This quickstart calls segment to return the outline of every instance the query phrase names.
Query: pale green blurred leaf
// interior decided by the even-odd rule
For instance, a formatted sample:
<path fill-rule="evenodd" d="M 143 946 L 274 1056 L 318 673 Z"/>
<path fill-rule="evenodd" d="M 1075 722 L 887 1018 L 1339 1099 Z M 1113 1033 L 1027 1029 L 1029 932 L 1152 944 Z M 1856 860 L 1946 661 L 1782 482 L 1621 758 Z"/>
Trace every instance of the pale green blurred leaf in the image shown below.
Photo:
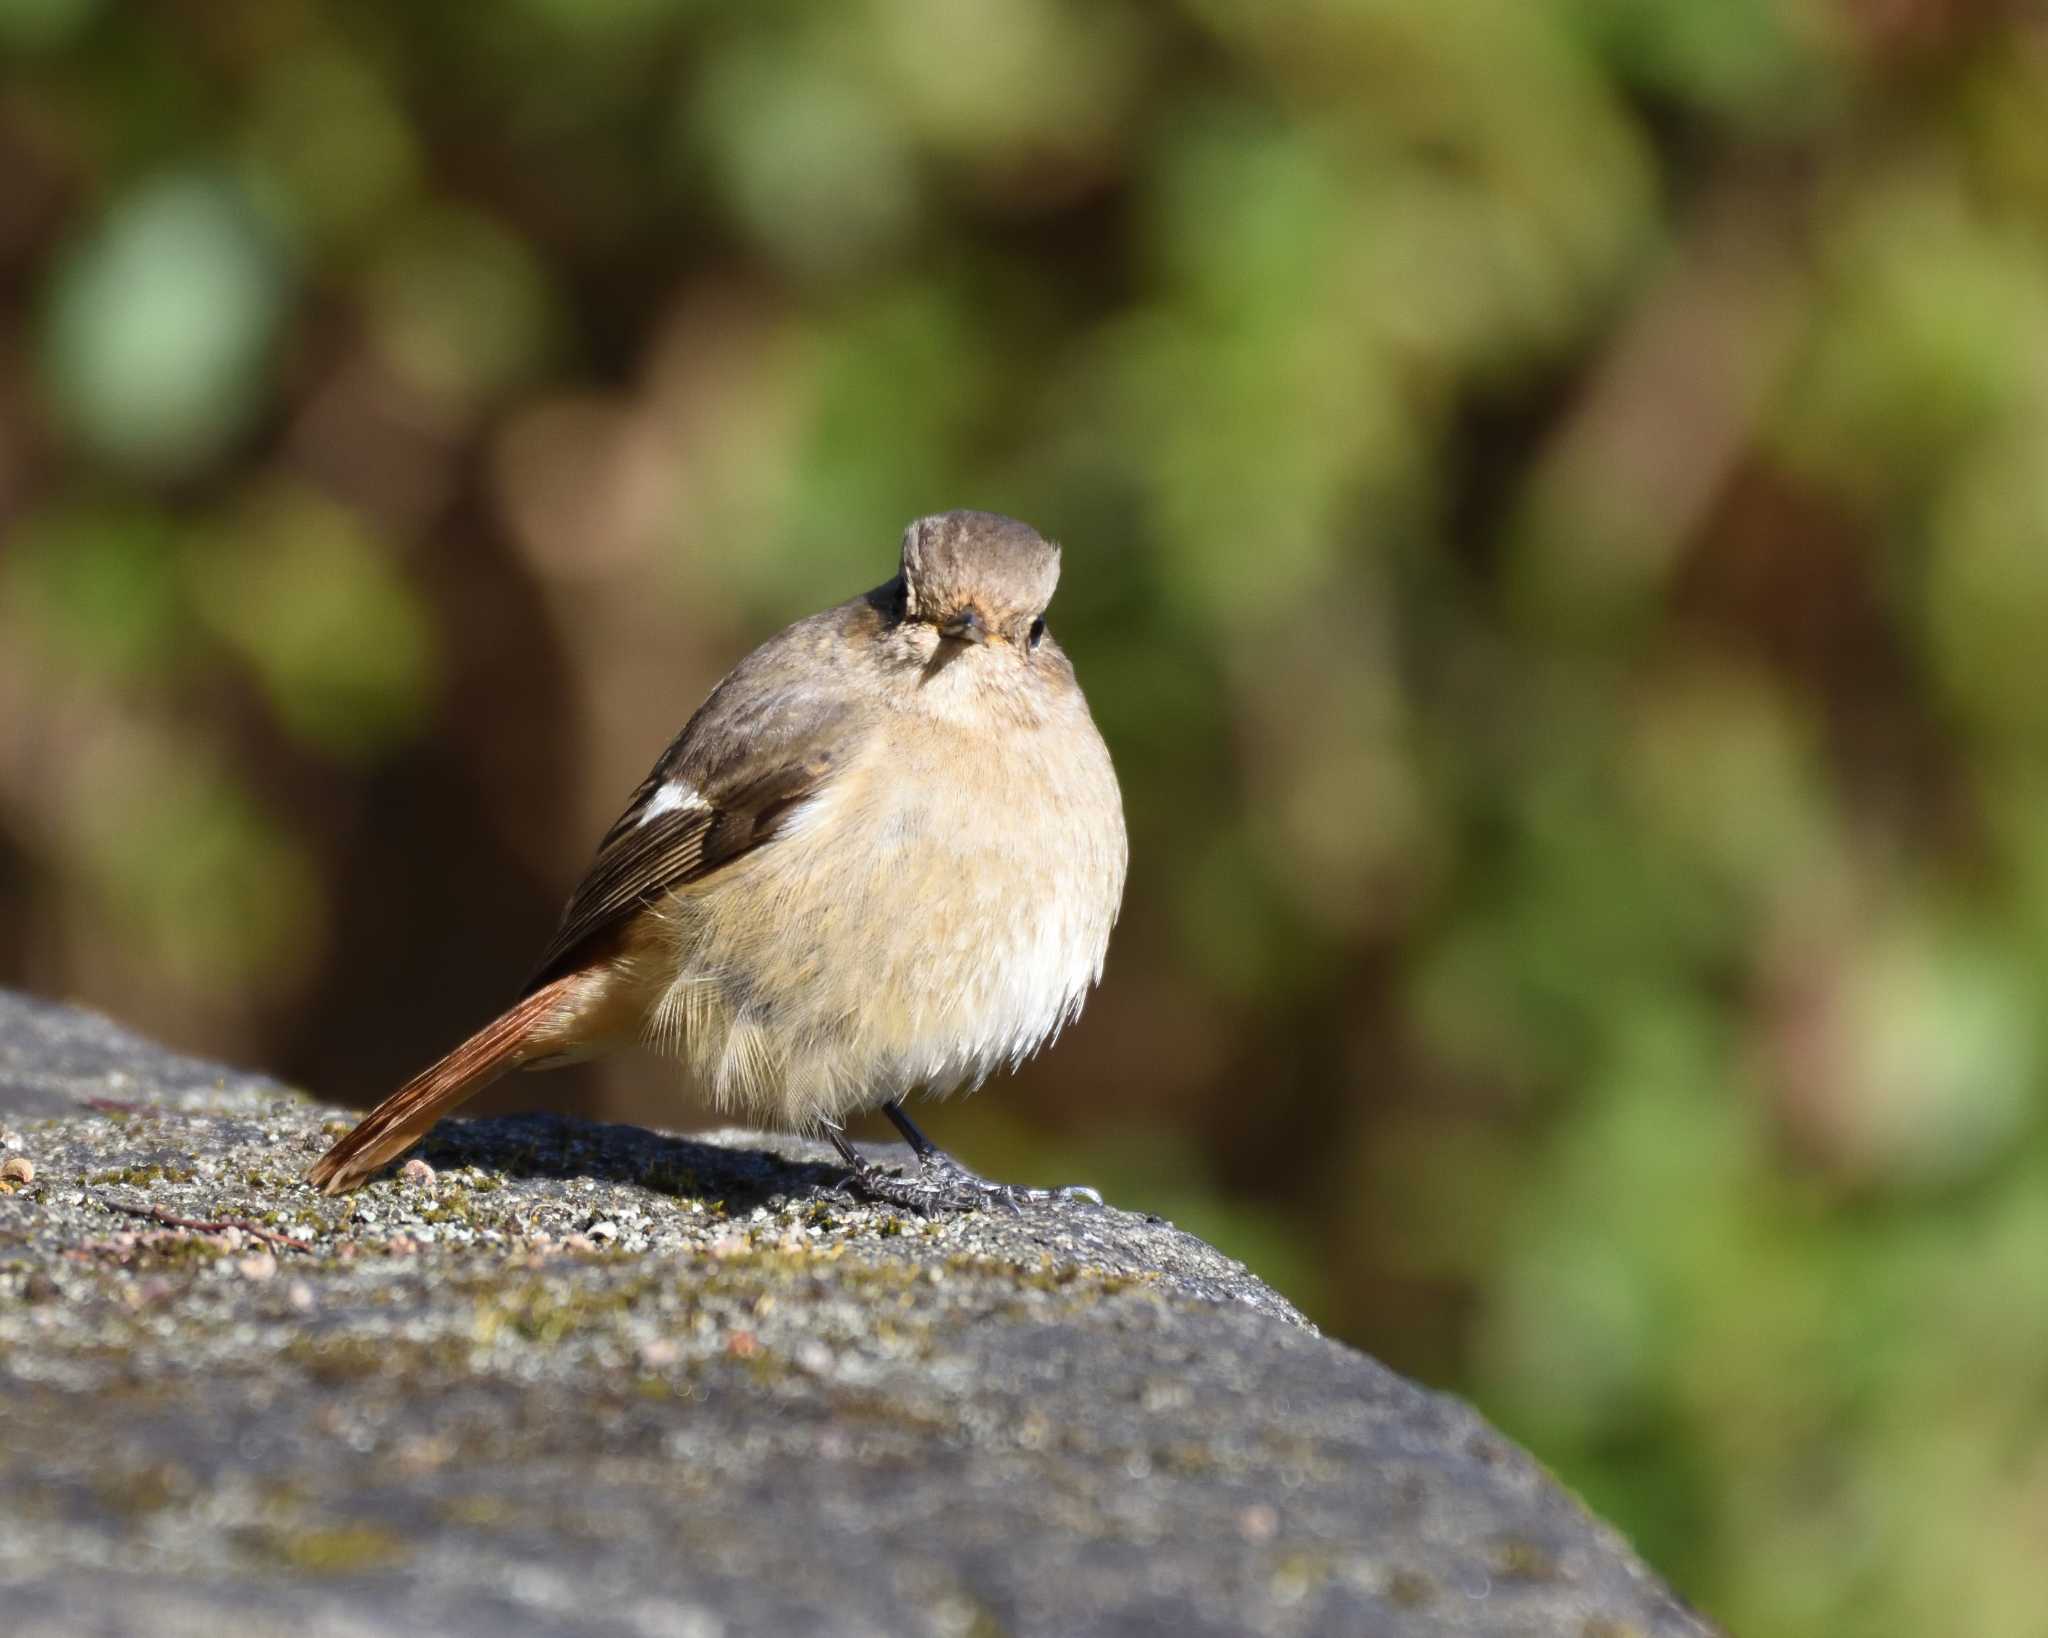
<path fill-rule="evenodd" d="M 816 338 L 815 405 L 799 459 L 794 532 L 807 557 L 786 567 L 803 576 L 803 584 L 872 585 L 894 570 L 892 552 L 877 564 L 877 537 L 890 541 L 911 518 L 962 503 L 957 488 L 964 450 L 987 407 L 994 362 L 971 314 L 948 290 L 918 285 L 890 289 Z"/>
<path fill-rule="evenodd" d="M 2041 1035 L 2034 995 L 2008 950 L 1967 925 L 1949 925 L 1923 913 L 1902 916 L 1865 944 L 1846 976 L 1835 1050 L 1846 1081 L 1839 1139 L 1851 1164 L 1895 1185 L 1943 1186 L 1997 1161 L 2035 1113 L 2041 1066 Z"/>
<path fill-rule="evenodd" d="M 323 905 L 311 859 L 277 816 L 264 810 L 206 746 L 146 735 L 82 747 L 80 826 L 65 839 L 72 863 L 126 934 L 152 950 L 165 973 L 194 986 L 234 985 L 266 997 L 287 993 L 316 956 Z"/>
<path fill-rule="evenodd" d="M 103 8 L 104 0 L 0 0 L 0 47 L 30 51 L 44 50 L 62 46 L 83 30 Z"/>
<path fill-rule="evenodd" d="M 384 244 L 367 274 L 365 297 L 381 348 L 396 367 L 454 412 L 465 413 L 530 376 L 545 360 L 555 339 L 556 314 L 546 275 L 526 243 L 479 211 L 438 204 L 413 214 Z"/>
<path fill-rule="evenodd" d="M 66 253 L 55 270 L 44 359 L 54 393 L 79 436 L 110 459 L 152 471 L 187 468 L 220 453 L 261 406 L 269 351 L 287 295 L 284 267 L 240 196 L 218 179 L 189 174 L 149 182 L 119 197 L 95 229 Z"/>
<path fill-rule="evenodd" d="M 382 79 L 367 62 L 334 43 L 321 41 L 269 67 L 259 79 L 245 142 L 255 185 L 293 229 L 316 237 L 360 235 L 405 197 L 417 183 L 421 161 L 413 131 Z"/>
<path fill-rule="evenodd" d="M 810 56 L 764 50 L 722 56 L 692 110 L 697 134 L 710 150 L 716 181 L 737 218 L 773 257 L 796 272 L 829 282 L 865 273 L 910 236 L 918 218 L 921 188 L 898 110 L 858 78 Z"/>
<path fill-rule="evenodd" d="M 1695 103 L 1774 126 L 1818 120 L 1832 105 L 1815 94 L 1829 82 L 1820 50 L 1829 21 L 1825 8 L 1804 0 L 1721 0 L 1709 6 L 1671 5 L 1655 0 L 1574 0 L 1583 25 L 1628 74 Z"/>
<path fill-rule="evenodd" d="M 115 675 L 147 674 L 161 669 L 177 655 L 183 610 L 176 580 L 176 537 L 160 513 L 140 506 L 77 504 L 30 516 L 10 534 L 7 553 L 0 561 L 0 592 L 32 639 L 51 656 Z"/>
<path fill-rule="evenodd" d="M 886 75 L 890 102 L 920 136 L 944 149 L 973 158 L 1008 158 L 1016 163 L 1087 156 L 1110 142 L 1127 106 L 1144 38 L 1138 15 L 1121 0 L 994 0 L 966 7 L 951 0 L 864 0 L 851 33 Z"/>
<path fill-rule="evenodd" d="M 1835 226 L 1830 285 L 1819 304 L 1810 349 L 1788 395 L 1781 429 L 1793 457 L 1834 479 L 1881 494 L 1915 487 L 2024 401 L 2048 360 L 2048 269 L 2029 233 L 1980 214 L 1956 179 L 1929 163 L 1854 197 Z"/>
<path fill-rule="evenodd" d="M 2009 435 L 1987 443 L 1954 465 L 1933 514 L 1925 596 L 1916 599 L 1937 677 L 1947 694 L 1979 729 L 2037 752 L 2048 748 L 2048 689 L 2043 680 L 2043 641 L 2048 629 L 2048 460 L 2048 425 L 2027 418 Z"/>
<path fill-rule="evenodd" d="M 250 664 L 288 732 L 342 756 L 368 756 L 414 734 L 431 706 L 437 681 L 437 643 L 425 607 L 384 546 L 350 513 L 306 491 L 279 487 L 256 498 L 242 511 L 196 537 L 187 560 L 194 599 L 205 621 Z"/>

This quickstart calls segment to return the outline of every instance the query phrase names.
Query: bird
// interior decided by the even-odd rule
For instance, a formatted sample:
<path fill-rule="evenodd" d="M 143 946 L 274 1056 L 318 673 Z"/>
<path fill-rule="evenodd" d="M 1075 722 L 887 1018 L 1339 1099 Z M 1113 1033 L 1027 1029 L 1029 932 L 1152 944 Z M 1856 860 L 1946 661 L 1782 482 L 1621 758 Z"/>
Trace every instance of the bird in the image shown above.
<path fill-rule="evenodd" d="M 1062 550 L 1026 523 L 988 511 L 957 510 L 916 519 L 903 533 L 897 575 L 872 590 L 791 625 L 744 657 L 714 689 L 653 766 L 603 840 L 525 986 L 507 1009 L 387 1097 L 311 1166 L 306 1181 L 330 1195 L 356 1188 L 422 1138 L 440 1117 L 507 1071 L 583 1060 L 636 1042 L 684 1059 L 720 1113 L 782 1130 L 825 1135 L 848 1170 L 843 1192 L 924 1214 L 1100 1197 L 1087 1188 L 1031 1189 L 985 1180 L 932 1144 L 905 1113 L 905 1098 L 970 1090 L 1054 1041 L 1100 981 L 1127 874 L 1128 844 L 1118 777 L 1070 662 L 1046 625 Z M 908 1170 L 868 1160 L 845 1137 L 846 1120 L 879 1107 L 912 1151 Z"/>

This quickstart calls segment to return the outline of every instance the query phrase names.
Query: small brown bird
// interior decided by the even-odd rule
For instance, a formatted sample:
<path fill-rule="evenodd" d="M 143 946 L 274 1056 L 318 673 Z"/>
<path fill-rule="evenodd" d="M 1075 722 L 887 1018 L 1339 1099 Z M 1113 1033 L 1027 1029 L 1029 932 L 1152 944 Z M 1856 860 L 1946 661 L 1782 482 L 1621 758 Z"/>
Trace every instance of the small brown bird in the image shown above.
<path fill-rule="evenodd" d="M 441 1115 L 508 1070 L 561 1065 L 636 1041 L 686 1057 L 720 1109 L 750 1121 L 825 1133 L 851 1170 L 849 1188 L 921 1212 L 1093 1193 L 1019 1189 L 982 1180 L 929 1144 L 900 1106 L 911 1091 L 944 1095 L 1025 1060 L 1078 1014 L 1101 970 L 1125 880 L 1127 843 L 1117 778 L 1069 662 L 1045 626 L 1061 553 L 1026 524 L 985 512 L 958 511 L 915 521 L 903 535 L 900 574 L 875 590 L 796 624 L 753 651 L 721 682 L 652 769 L 606 837 L 523 993 L 509 1009 L 386 1099 L 310 1168 L 308 1180 L 331 1194 L 354 1188 L 421 1138 Z M 917 1159 L 907 1176 L 871 1165 L 845 1140 L 842 1121 L 876 1105 L 897 1125 Z"/>

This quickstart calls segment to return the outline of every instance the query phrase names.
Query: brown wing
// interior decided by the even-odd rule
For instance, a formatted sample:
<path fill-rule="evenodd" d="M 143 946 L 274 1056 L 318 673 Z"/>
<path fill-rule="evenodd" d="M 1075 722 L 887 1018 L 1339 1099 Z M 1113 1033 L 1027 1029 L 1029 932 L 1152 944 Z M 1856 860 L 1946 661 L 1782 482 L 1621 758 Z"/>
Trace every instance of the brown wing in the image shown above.
<path fill-rule="evenodd" d="M 874 709 L 873 640 L 890 619 L 897 600 L 894 582 L 790 627 L 746 657 L 716 689 L 664 753 L 604 839 L 590 871 L 576 890 L 525 994 L 571 968 L 593 940 L 665 894 L 698 881 L 770 841 L 793 806 L 824 787 L 867 735 L 882 730 Z M 675 806 L 662 799 L 663 790 L 688 792 L 686 805 Z"/>
<path fill-rule="evenodd" d="M 792 755 L 785 752 L 760 766 L 743 759 L 715 794 L 706 793 L 702 804 L 648 814 L 650 804 L 675 774 L 676 753 L 665 756 L 601 843 L 595 862 L 573 894 L 557 930 L 522 994 L 527 994 L 566 971 L 590 940 L 672 891 L 702 879 L 773 838 L 787 812 L 827 783 L 843 753 L 837 745 L 816 742 Z"/>

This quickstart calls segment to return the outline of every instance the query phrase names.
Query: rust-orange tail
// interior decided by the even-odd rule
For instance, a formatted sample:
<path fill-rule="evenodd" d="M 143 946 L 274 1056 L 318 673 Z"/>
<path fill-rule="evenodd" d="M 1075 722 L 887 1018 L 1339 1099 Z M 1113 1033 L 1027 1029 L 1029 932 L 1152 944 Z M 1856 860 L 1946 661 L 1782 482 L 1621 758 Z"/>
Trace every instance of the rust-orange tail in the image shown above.
<path fill-rule="evenodd" d="M 535 1040 L 536 1028 L 555 1014 L 580 974 L 570 974 L 543 985 L 395 1091 L 333 1145 L 309 1170 L 305 1180 L 333 1196 L 357 1187 L 421 1138 L 441 1116 L 502 1075 L 554 1049 Z"/>

